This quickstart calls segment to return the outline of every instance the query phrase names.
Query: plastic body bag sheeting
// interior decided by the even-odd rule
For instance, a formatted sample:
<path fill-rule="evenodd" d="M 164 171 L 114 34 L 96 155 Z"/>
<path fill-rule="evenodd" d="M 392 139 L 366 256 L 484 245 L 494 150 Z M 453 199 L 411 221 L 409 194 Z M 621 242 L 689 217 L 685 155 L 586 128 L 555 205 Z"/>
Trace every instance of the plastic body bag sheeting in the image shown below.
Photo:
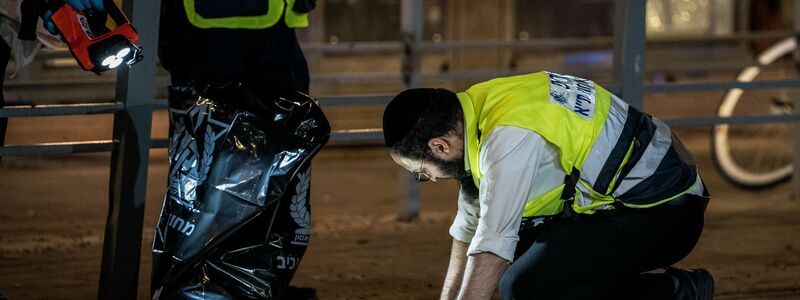
<path fill-rule="evenodd" d="M 220 85 L 201 85 L 173 86 L 170 90 L 170 135 L 168 187 L 154 237 L 152 283 L 151 296 L 161 299 L 278 299 L 292 277 L 306 249 L 310 236 L 310 161 L 330 137 L 330 125 L 315 100 L 299 92 L 273 90 L 233 83 Z"/>

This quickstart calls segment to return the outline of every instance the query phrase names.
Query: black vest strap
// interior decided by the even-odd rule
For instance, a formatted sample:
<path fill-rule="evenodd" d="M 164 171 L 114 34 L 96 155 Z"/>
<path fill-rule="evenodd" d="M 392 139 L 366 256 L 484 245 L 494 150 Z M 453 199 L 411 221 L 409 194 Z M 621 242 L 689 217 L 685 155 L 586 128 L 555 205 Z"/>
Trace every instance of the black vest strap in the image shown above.
<path fill-rule="evenodd" d="M 578 215 L 572 208 L 575 196 L 576 186 L 580 177 L 580 172 L 577 168 L 573 168 L 572 172 L 566 175 L 564 181 L 565 185 L 560 198 L 564 201 L 564 205 L 562 211 L 562 216 L 569 219 L 576 219 Z"/>
<path fill-rule="evenodd" d="M 572 204 L 573 202 L 577 184 L 580 177 L 580 171 L 574 168 L 573 168 L 572 172 L 566 175 L 564 181 L 565 185 L 560 198 L 565 202 L 561 214 L 551 216 L 539 217 L 527 217 L 522 219 L 520 230 L 530 230 L 538 227 L 558 218 L 562 219 L 577 220 L 579 216 L 572 208 Z"/>
<path fill-rule="evenodd" d="M 565 185 L 561 195 L 561 199 L 566 201 L 573 200 L 576 188 L 577 183 L 580 177 L 580 171 L 573 167 L 572 173 L 566 175 L 564 181 Z"/>

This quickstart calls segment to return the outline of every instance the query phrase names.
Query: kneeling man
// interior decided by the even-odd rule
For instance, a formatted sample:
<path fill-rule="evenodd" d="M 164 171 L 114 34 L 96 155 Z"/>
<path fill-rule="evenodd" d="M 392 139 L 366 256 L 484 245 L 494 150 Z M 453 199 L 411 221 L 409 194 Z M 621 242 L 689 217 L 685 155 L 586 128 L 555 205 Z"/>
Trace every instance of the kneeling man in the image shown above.
<path fill-rule="evenodd" d="M 489 299 L 498 286 L 503 299 L 712 299 L 714 287 L 712 276 L 704 269 L 685 270 L 669 267 L 683 258 L 692 250 L 700 237 L 709 196 L 691 155 L 665 123 L 632 107 L 590 80 L 549 72 L 494 79 L 474 85 L 464 92 L 456 93 L 443 89 L 412 89 L 401 92 L 386 107 L 383 118 L 385 144 L 395 162 L 415 175 L 418 181 L 458 180 L 461 184 L 456 218 L 450 230 L 453 240 L 451 257 L 441 299 Z M 665 272 L 643 273 L 664 267 Z"/>

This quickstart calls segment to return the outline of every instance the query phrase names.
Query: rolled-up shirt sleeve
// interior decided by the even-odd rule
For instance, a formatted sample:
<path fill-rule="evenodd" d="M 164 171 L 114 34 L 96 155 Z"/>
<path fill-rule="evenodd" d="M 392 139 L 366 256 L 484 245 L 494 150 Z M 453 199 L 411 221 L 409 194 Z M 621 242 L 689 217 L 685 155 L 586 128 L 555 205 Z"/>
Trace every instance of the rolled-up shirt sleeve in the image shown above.
<path fill-rule="evenodd" d="M 490 252 L 512 263 L 518 239 L 518 233 L 525 204 L 533 191 L 532 186 L 540 176 L 546 182 L 559 182 L 563 177 L 555 181 L 548 177 L 559 174 L 544 174 L 539 170 L 540 162 L 552 162 L 553 158 L 544 156 L 553 154 L 547 142 L 539 135 L 520 127 L 497 127 L 485 141 L 480 152 L 480 164 L 483 176 L 480 183 L 479 216 L 467 254 Z"/>
<path fill-rule="evenodd" d="M 449 230 L 450 235 L 455 239 L 466 243 L 470 243 L 475 233 L 479 220 L 479 215 L 478 215 L 480 208 L 478 204 L 478 199 L 472 199 L 464 192 L 462 187 L 462 191 L 459 192 L 458 207 L 455 219 Z"/>

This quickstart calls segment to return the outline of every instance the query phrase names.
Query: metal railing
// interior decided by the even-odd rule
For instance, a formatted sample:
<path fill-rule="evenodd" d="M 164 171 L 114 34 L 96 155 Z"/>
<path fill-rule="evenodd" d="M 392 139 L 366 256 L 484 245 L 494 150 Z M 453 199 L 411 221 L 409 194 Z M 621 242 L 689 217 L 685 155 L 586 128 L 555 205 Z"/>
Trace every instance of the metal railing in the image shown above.
<path fill-rule="evenodd" d="M 0 118 L 108 114 L 113 114 L 113 131 L 111 140 L 64 143 L 47 143 L 28 145 L 0 147 L 0 156 L 25 155 L 44 155 L 95 152 L 111 152 L 109 207 L 105 228 L 98 294 L 99 299 L 136 299 L 138 280 L 147 173 L 149 159 L 150 137 L 154 88 L 152 76 L 155 72 L 158 14 L 160 1 L 124 1 L 122 9 L 139 30 L 145 58 L 132 69 L 122 69 L 117 72 L 116 85 L 116 102 L 60 105 L 46 105 L 27 107 L 8 107 L 0 109 Z"/>

